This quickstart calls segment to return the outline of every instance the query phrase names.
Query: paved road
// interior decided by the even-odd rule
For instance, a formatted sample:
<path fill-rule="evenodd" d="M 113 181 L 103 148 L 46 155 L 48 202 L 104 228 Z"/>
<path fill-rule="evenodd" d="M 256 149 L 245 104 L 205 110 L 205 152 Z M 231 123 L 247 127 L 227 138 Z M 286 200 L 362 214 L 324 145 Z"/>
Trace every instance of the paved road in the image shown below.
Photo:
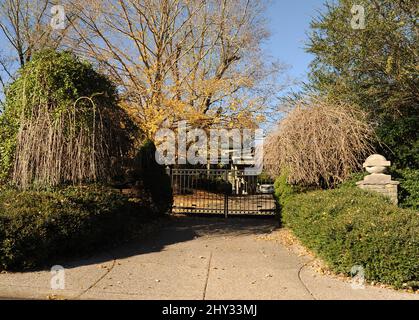
<path fill-rule="evenodd" d="M 304 255 L 299 255 L 277 241 L 272 240 L 272 231 L 276 228 L 274 220 L 198 218 L 174 218 L 148 239 L 130 243 L 111 252 L 98 255 L 91 258 L 71 263 L 55 262 L 66 267 L 65 278 L 66 290 L 50 290 L 51 274 L 47 271 L 0 274 L 0 297 L 30 298 L 103 299 L 419 299 L 419 295 L 368 286 L 364 289 L 352 289 L 351 284 L 334 277 L 319 274 L 306 265 L 311 258 Z"/>

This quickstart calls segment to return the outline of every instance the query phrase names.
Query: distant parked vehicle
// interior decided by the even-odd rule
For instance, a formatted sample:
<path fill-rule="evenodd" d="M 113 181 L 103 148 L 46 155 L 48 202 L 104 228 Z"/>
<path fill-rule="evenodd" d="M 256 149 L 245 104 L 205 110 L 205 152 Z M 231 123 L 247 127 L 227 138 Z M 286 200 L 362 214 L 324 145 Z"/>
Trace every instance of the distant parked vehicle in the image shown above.
<path fill-rule="evenodd" d="M 273 194 L 274 192 L 274 185 L 272 184 L 263 184 L 259 186 L 259 193 L 266 194 Z"/>

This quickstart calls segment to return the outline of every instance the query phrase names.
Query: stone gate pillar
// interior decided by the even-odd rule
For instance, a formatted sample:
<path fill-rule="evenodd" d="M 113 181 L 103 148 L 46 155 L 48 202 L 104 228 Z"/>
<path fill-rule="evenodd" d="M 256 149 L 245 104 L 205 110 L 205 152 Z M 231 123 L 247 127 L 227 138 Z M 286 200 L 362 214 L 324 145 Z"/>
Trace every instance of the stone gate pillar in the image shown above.
<path fill-rule="evenodd" d="M 391 164 L 391 162 L 386 160 L 384 156 L 377 154 L 375 154 L 367 158 L 363 166 L 370 175 L 366 176 L 362 181 L 357 182 L 357 185 L 362 189 L 368 190 L 380 193 L 389 198 L 396 206 L 398 203 L 398 197 L 397 195 L 399 182 L 392 180 L 390 175 L 383 174 L 386 170 Z"/>

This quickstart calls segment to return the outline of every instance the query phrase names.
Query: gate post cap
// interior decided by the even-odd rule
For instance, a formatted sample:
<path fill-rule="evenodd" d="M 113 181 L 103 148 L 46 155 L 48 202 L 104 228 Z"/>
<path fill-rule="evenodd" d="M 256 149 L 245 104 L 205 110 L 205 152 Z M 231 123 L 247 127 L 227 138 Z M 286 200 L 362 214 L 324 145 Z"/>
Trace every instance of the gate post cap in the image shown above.
<path fill-rule="evenodd" d="M 364 163 L 363 166 L 370 173 L 383 173 L 385 170 L 387 166 L 388 168 L 391 164 L 391 162 L 386 160 L 387 159 L 383 156 L 378 154 L 374 154 L 370 156 L 369 156 Z"/>

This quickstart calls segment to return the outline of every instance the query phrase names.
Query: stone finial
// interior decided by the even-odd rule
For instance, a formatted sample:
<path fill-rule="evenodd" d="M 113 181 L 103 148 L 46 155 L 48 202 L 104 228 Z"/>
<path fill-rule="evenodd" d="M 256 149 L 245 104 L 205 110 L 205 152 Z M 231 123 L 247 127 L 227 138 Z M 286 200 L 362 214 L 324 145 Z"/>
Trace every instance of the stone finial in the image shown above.
<path fill-rule="evenodd" d="M 363 166 L 370 175 L 366 176 L 363 181 L 358 182 L 357 184 L 360 188 L 378 192 L 383 194 L 391 199 L 394 204 L 397 204 L 397 187 L 400 183 L 392 180 L 390 175 L 383 174 L 386 170 L 391 164 L 391 162 L 386 160 L 384 156 L 378 154 L 374 154 L 367 158 L 363 165 Z"/>
<path fill-rule="evenodd" d="M 387 159 L 383 156 L 378 154 L 374 154 L 374 155 L 369 156 L 364 163 L 363 166 L 369 173 L 374 174 L 384 173 L 387 167 L 391 166 L 391 162 L 386 160 Z"/>
<path fill-rule="evenodd" d="M 391 162 L 386 160 L 384 156 L 377 154 L 375 154 L 368 157 L 364 163 L 363 166 L 371 175 L 365 177 L 364 180 L 366 182 L 370 182 L 376 184 L 380 184 L 389 183 L 391 180 L 391 176 L 384 174 L 386 170 L 391 164 Z"/>

